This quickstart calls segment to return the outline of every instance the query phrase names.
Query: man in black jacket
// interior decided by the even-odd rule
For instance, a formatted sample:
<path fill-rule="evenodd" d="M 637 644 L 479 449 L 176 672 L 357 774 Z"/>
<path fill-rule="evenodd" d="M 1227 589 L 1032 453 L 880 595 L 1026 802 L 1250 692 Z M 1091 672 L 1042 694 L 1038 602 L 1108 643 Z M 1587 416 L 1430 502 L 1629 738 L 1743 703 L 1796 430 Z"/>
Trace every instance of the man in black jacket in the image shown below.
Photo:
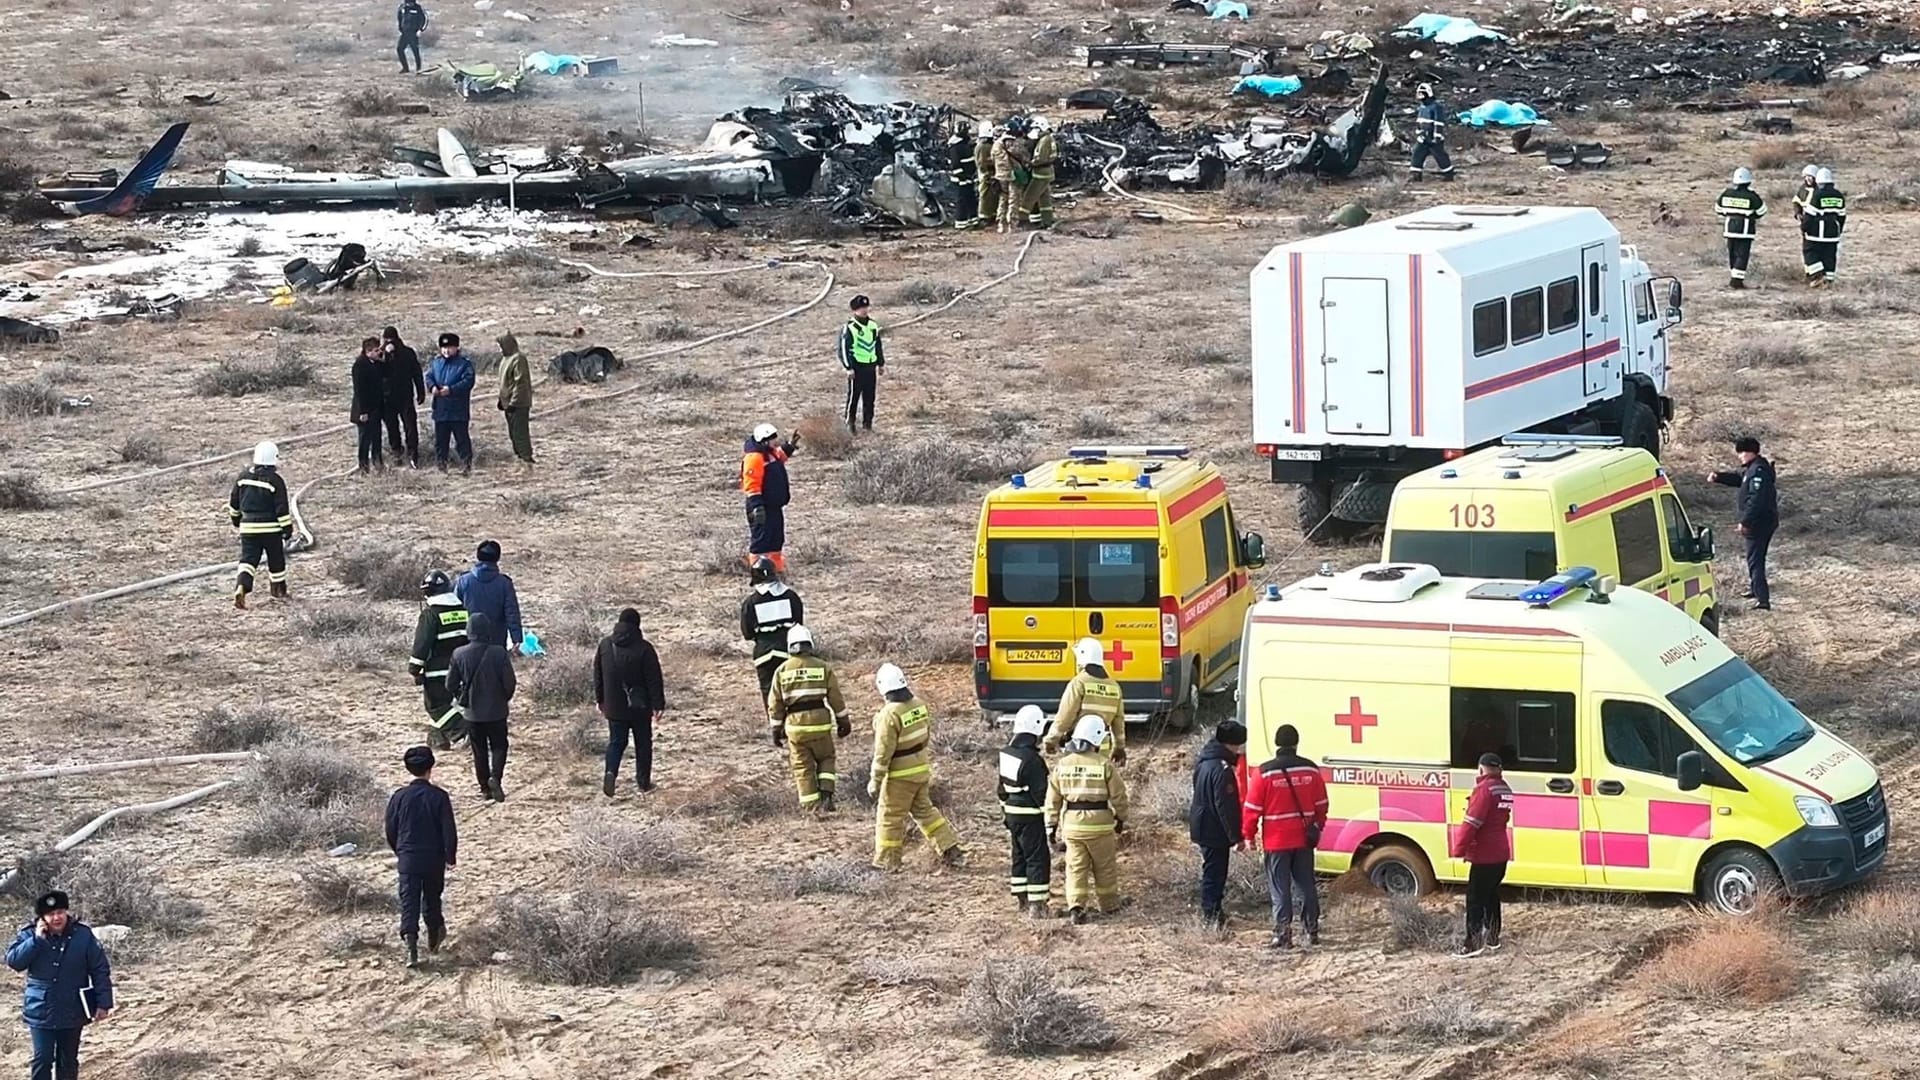
<path fill-rule="evenodd" d="M 998 791 L 1005 826 L 1010 833 L 1011 861 L 1009 888 L 1018 908 L 1036 920 L 1050 917 L 1049 900 L 1051 856 L 1044 815 L 1050 774 L 1039 745 L 1048 721 L 1039 706 L 1027 705 L 1016 714 L 1011 743 L 1000 752 Z"/>
<path fill-rule="evenodd" d="M 656 650 L 641 634 L 639 612 L 629 607 L 620 612 L 612 633 L 599 643 L 594 660 L 594 688 L 596 704 L 608 723 L 608 741 L 604 761 L 603 794 L 613 798 L 619 769 L 630 734 L 634 748 L 637 787 L 642 793 L 651 791 L 653 721 L 666 709 L 663 678 Z"/>
<path fill-rule="evenodd" d="M 469 641 L 453 653 L 446 684 L 467 721 L 477 780 L 484 798 L 504 803 L 503 774 L 508 751 L 508 708 L 516 688 L 516 677 L 505 645 L 491 643 L 492 628 L 487 614 L 471 611 L 468 624 Z"/>
<path fill-rule="evenodd" d="M 388 326 L 383 330 L 384 374 L 387 380 L 384 417 L 390 451 L 398 462 L 403 450 L 402 432 L 404 428 L 404 450 L 410 468 L 419 468 L 419 444 L 416 406 L 425 403 L 426 397 L 422 371 L 416 351 L 402 341 L 396 327 Z"/>
<path fill-rule="evenodd" d="M 268 566 L 271 596 L 285 599 L 289 596 L 285 543 L 294 533 L 290 496 L 285 481 L 277 471 L 277 446 L 271 442 L 262 442 L 254 449 L 252 466 L 240 475 L 231 491 L 228 507 L 232 526 L 240 532 L 240 552 L 234 604 L 236 609 L 245 610 L 247 596 L 253 588 L 258 563 L 264 557 Z"/>
<path fill-rule="evenodd" d="M 446 792 L 430 782 L 435 759 L 430 747 L 416 746 L 406 750 L 402 761 L 414 780 L 392 793 L 385 814 L 386 841 L 397 857 L 400 935 L 406 945 L 408 968 L 418 965 L 418 931 L 422 915 L 427 925 L 429 953 L 438 951 L 447 930 L 441 906 L 446 872 L 456 866 L 457 829 L 451 801 Z"/>
<path fill-rule="evenodd" d="M 408 667 L 416 685 L 421 686 L 428 719 L 430 749 L 446 749 L 466 735 L 465 725 L 446 685 L 453 653 L 467 643 L 468 612 L 454 593 L 450 575 L 445 570 L 433 569 L 424 576 L 421 586 L 424 603 L 418 618 Z"/>
<path fill-rule="evenodd" d="M 403 0 L 397 10 L 398 43 L 396 49 L 399 58 L 401 74 L 408 72 L 407 51 L 412 50 L 415 70 L 422 70 L 419 37 L 427 26 L 427 17 L 418 0 Z"/>
<path fill-rule="evenodd" d="M 1770 592 L 1765 565 L 1770 543 L 1778 525 L 1778 508 L 1774 465 L 1760 453 L 1758 438 L 1742 437 L 1735 440 L 1734 446 L 1742 466 L 1740 470 L 1710 471 L 1706 478 L 1713 483 L 1737 488 L 1738 531 L 1745 539 L 1745 556 L 1749 579 L 1747 598 L 1752 599 L 1755 610 L 1770 610 Z"/>
<path fill-rule="evenodd" d="M 759 557 L 754 560 L 751 573 L 752 589 L 743 600 L 740 609 L 740 626 L 743 639 L 753 642 L 753 656 L 759 687 L 760 700 L 765 701 L 771 689 L 775 672 L 790 656 L 787 646 L 787 635 L 792 627 L 805 622 L 805 610 L 799 594 L 783 583 L 771 558 Z"/>
<path fill-rule="evenodd" d="M 385 413 L 386 378 L 384 368 L 385 357 L 380 340 L 369 336 L 363 340 L 360 352 L 352 362 L 350 378 L 352 390 L 350 417 L 358 431 L 358 470 L 362 475 L 374 470 L 385 471 L 381 448 L 381 431 Z"/>
<path fill-rule="evenodd" d="M 1202 918 L 1207 928 L 1222 929 L 1225 924 L 1223 905 L 1230 850 L 1246 848 L 1242 831 L 1242 803 L 1237 776 L 1238 766 L 1246 748 L 1247 730 L 1241 723 L 1228 719 L 1217 726 L 1214 736 L 1201 750 L 1194 768 L 1193 791 L 1189 809 L 1190 839 L 1201 849 L 1202 863 L 1200 892 Z"/>

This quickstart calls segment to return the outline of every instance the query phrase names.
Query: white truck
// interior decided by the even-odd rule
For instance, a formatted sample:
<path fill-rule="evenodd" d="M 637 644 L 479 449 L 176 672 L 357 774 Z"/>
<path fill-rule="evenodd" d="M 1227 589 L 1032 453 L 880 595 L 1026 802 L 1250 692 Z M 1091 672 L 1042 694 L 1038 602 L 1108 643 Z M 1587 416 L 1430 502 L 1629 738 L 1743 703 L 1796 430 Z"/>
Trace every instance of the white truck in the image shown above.
<path fill-rule="evenodd" d="M 1322 543 L 1384 518 L 1398 479 L 1518 432 L 1612 435 L 1658 455 L 1661 426 L 1673 416 L 1668 390 L 1669 332 L 1682 320 L 1680 283 L 1655 276 L 1598 209 L 1578 207 L 1446 205 L 1275 247 L 1251 274 L 1253 430 L 1257 452 L 1270 460 L 1272 481 L 1298 485 L 1297 511 L 1301 532 Z"/>

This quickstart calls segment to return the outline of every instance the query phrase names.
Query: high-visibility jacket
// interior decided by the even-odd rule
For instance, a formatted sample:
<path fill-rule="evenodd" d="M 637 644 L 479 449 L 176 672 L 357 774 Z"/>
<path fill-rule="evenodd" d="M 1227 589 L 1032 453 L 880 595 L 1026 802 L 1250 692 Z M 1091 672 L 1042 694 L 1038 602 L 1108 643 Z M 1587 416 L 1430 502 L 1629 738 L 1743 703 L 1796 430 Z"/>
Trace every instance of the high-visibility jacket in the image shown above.
<path fill-rule="evenodd" d="M 1267 761 L 1251 772 L 1242 813 L 1242 838 L 1250 842 L 1258 831 L 1264 851 L 1275 852 L 1309 847 L 1308 826 L 1325 827 L 1330 800 L 1318 766 L 1310 760 L 1290 752 Z"/>
<path fill-rule="evenodd" d="M 451 591 L 428 598 L 419 615 L 409 665 L 411 673 L 428 678 L 446 678 L 454 650 L 467 643 L 468 610 Z"/>
<path fill-rule="evenodd" d="M 755 586 L 743 600 L 740 611 L 742 638 L 754 642 L 753 654 L 756 666 L 766 663 L 782 663 L 788 659 L 787 634 L 791 627 L 804 622 L 804 607 L 799 594 L 783 583 L 769 582 Z"/>
<path fill-rule="evenodd" d="M 789 502 L 790 492 L 785 463 L 789 455 L 784 448 L 767 446 L 748 440 L 744 448 L 741 471 L 741 489 L 749 509 L 762 506 L 769 510 L 783 509 Z"/>
<path fill-rule="evenodd" d="M 1764 199 L 1748 185 L 1734 185 L 1725 190 L 1716 201 L 1715 212 L 1724 219 L 1724 237 L 1734 239 L 1751 239 L 1756 237 L 1759 219 L 1767 213 Z"/>
<path fill-rule="evenodd" d="M 863 320 L 856 318 L 848 321 L 840 338 L 838 355 L 841 366 L 850 372 L 857 366 L 883 367 L 885 362 L 879 324 L 871 319 Z"/>
<path fill-rule="evenodd" d="M 1805 239 L 1820 242 L 1839 242 L 1844 228 L 1847 212 L 1847 199 L 1832 185 L 1826 185 L 1815 190 L 1805 207 L 1802 219 L 1802 232 Z"/>
<path fill-rule="evenodd" d="M 1049 770 L 1038 748 L 1038 736 L 1023 732 L 999 753 L 998 795 L 1005 823 L 1011 827 L 1021 822 L 1043 816 L 1049 781 Z"/>
<path fill-rule="evenodd" d="M 1066 839 L 1085 839 L 1113 833 L 1127 816 L 1128 806 L 1125 788 L 1118 772 L 1107 757 L 1096 750 L 1067 754 L 1057 763 L 1049 779 L 1045 815 L 1047 827 Z"/>
<path fill-rule="evenodd" d="M 1031 173 L 1034 180 L 1051 182 L 1055 177 L 1055 165 L 1058 157 L 1055 136 L 1049 132 L 1040 136 L 1035 142 L 1031 160 Z"/>
<path fill-rule="evenodd" d="M 876 713 L 873 723 L 874 739 L 871 778 L 926 778 L 931 772 L 930 738 L 931 732 L 931 715 L 927 707 L 913 697 L 901 702 L 888 702 Z"/>
<path fill-rule="evenodd" d="M 293 526 L 288 491 L 284 480 L 273 466 L 253 465 L 240 475 L 231 492 L 229 502 L 230 518 L 242 534 L 253 535 L 279 534 L 290 537 Z"/>
<path fill-rule="evenodd" d="M 1121 689 L 1117 681 L 1103 675 L 1097 676 L 1083 669 L 1067 683 L 1051 728 L 1044 744 L 1047 753 L 1054 753 L 1070 738 L 1080 719 L 1086 715 L 1097 715 L 1106 722 L 1111 736 L 1100 748 L 1108 755 L 1125 747 L 1124 721 L 1125 713 Z"/>
<path fill-rule="evenodd" d="M 802 741 L 821 735 L 832 735 L 847 710 L 836 675 L 826 663 L 815 655 L 802 654 L 789 657 L 776 671 L 767 701 L 770 718 L 776 727 L 784 724 L 785 735 L 789 741 Z"/>

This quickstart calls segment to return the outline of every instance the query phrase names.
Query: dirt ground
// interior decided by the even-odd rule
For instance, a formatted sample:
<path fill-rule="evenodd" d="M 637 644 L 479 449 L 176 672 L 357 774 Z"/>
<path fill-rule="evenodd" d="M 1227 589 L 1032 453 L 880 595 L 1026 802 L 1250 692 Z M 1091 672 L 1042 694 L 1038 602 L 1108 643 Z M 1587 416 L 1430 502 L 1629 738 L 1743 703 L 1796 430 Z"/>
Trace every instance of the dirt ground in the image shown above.
<path fill-rule="evenodd" d="M 1858 894 L 1778 915 L 1791 991 L 1763 1004 L 1676 999 L 1656 957 L 1703 923 L 1680 901 L 1516 894 L 1505 956 L 1470 962 L 1390 947 L 1381 905 L 1368 895 L 1330 894 L 1324 946 L 1279 960 L 1262 948 L 1264 896 L 1238 881 L 1229 936 L 1202 935 L 1190 918 L 1195 862 L 1178 819 L 1192 743 L 1167 736 L 1127 766 L 1144 804 L 1121 859 L 1132 908 L 1092 929 L 1015 922 L 1004 889 L 989 737 L 973 712 L 964 639 L 979 483 L 935 505 L 853 504 L 848 456 L 824 443 L 794 462 L 793 578 L 864 722 L 878 663 L 900 661 L 941 718 L 939 795 L 975 858 L 948 872 L 912 841 L 906 874 L 849 893 L 793 897 L 787 875 L 815 858 L 866 859 L 871 810 L 851 791 L 837 818 L 803 821 L 789 807 L 783 756 L 767 745 L 737 614 L 742 521 L 733 481 L 744 431 L 838 408 L 844 386 L 830 349 L 849 296 L 870 293 L 882 324 L 1011 269 L 1020 238 L 928 232 L 887 239 L 781 240 L 778 211 L 755 211 L 736 233 L 685 236 L 609 222 L 578 257 L 624 272 L 806 263 L 718 278 L 605 279 L 525 260 L 402 263 L 390 288 L 280 316 L 235 297 L 193 305 L 178 323 L 76 326 L 59 346 L 8 349 L 5 379 L 47 378 L 93 406 L 61 416 L 5 420 L 0 455 L 57 489 L 152 468 L 120 457 L 130 435 L 148 436 L 176 463 L 345 421 L 347 365 L 360 337 L 393 322 L 418 347 L 453 329 L 480 347 L 510 327 L 540 364 L 577 324 L 631 361 L 604 389 L 542 384 L 538 409 L 629 389 L 534 422 L 540 469 L 520 476 L 484 391 L 475 394 L 480 466 L 470 478 L 409 472 L 319 482 L 301 505 L 321 543 L 292 564 L 293 602 L 233 613 L 225 574 L 0 630 L 0 737 L 7 769 L 175 753 L 207 708 L 269 702 L 397 784 L 420 706 L 404 671 L 412 602 L 369 599 L 335 577 L 356 544 L 387 544 L 457 568 L 480 537 L 493 536 L 552 657 L 520 663 L 525 687 L 581 661 L 620 606 L 636 606 L 666 665 L 671 711 L 657 735 L 657 793 L 614 800 L 617 814 L 686 824 L 691 863 L 678 874 L 613 878 L 634 904 L 682 919 L 702 949 L 690 970 L 582 990 L 531 982 L 472 948 L 404 973 L 387 913 L 319 913 L 299 888 L 308 857 L 235 854 L 239 793 L 110 830 L 85 848 L 140 858 L 208 916 L 119 971 L 121 1013 L 87 1035 L 88 1075 L 114 1077 L 980 1077 L 1476 1076 L 1886 1077 L 1919 1075 L 1920 1026 L 1868 1012 L 1860 987 L 1885 961 L 1840 931 Z M 1665 459 L 1695 514 L 1732 539 L 1730 495 L 1698 481 L 1741 432 L 1761 436 L 1778 466 L 1786 524 L 1774 549 L 1775 612 L 1726 614 L 1729 643 L 1878 763 L 1895 816 L 1888 865 L 1863 893 L 1906 894 L 1919 882 L 1911 806 L 1920 772 L 1912 465 L 1920 389 L 1908 345 L 1920 326 L 1910 79 L 1878 73 L 1795 115 L 1795 134 L 1762 138 L 1731 117 L 1612 110 L 1565 124 L 1619 151 L 1606 171 L 1564 176 L 1460 134 L 1462 178 L 1449 189 L 1403 184 L 1391 149 L 1349 184 L 1177 201 L 1211 223 L 1144 222 L 1117 198 L 1081 197 L 1009 282 L 890 337 L 876 433 L 854 449 L 894 456 L 926 442 L 1035 461 L 1093 436 L 1189 444 L 1225 470 L 1240 520 L 1267 535 L 1275 581 L 1369 552 L 1301 548 L 1288 491 L 1268 484 L 1249 443 L 1246 275 L 1264 253 L 1347 200 L 1391 211 L 1444 200 L 1594 204 L 1687 292 Z M 521 104 L 477 105 L 431 96 L 432 117 L 345 117 L 344 94 L 412 88 L 392 67 L 387 3 L 0 2 L 1 124 L 41 169 L 125 166 L 200 87 L 225 97 L 196 120 L 175 174 L 198 175 L 227 156 L 362 166 L 446 123 L 497 145 L 637 126 L 642 75 L 650 135 L 686 143 L 724 109 L 771 99 L 780 76 L 870 77 L 896 93 L 992 110 L 1054 98 L 1087 79 L 1070 57 L 1032 57 L 1022 42 L 1047 22 L 1083 43 L 1116 14 L 1095 5 L 954 0 L 854 9 L 886 29 L 881 41 L 849 43 L 834 6 L 742 0 L 741 17 L 549 0 L 521 27 L 455 2 L 436 7 L 427 56 L 505 59 L 535 48 L 619 54 L 629 74 L 600 83 L 548 82 Z M 74 496 L 42 511 L 0 511 L 0 615 L 231 556 L 223 503 L 236 466 L 222 464 Z M 441 773 L 458 806 L 464 851 L 447 893 L 456 944 L 502 894 L 563 895 L 584 881 L 568 857 L 575 810 L 598 803 L 599 762 L 571 748 L 591 709 L 522 692 L 504 805 L 482 803 L 457 755 Z M 1114 1050 L 1016 1061 L 991 1055 L 960 1022 L 962 990 L 984 958 L 1038 956 L 1120 1027 Z M 225 766 L 0 786 L 0 847 L 41 850 L 93 814 L 231 776 Z M 1802 162 L 1830 164 L 1854 200 L 1838 288 L 1814 302 L 1802 287 L 1786 199 Z M 1776 211 L 1763 228 L 1751 292 L 1726 292 L 1712 199 L 1736 164 L 1753 164 Z M 222 360 L 280 355 L 318 362 L 314 385 L 236 398 L 198 396 L 193 380 Z M 1255 1054 L 1212 1028 L 1221 1016 L 1320 1016 L 1326 1038 L 1301 1055 Z M 895 54 L 953 24 L 979 45 L 970 73 L 903 72 Z M 1130 72 L 1117 77 L 1190 118 L 1209 112 L 1225 80 Z M 295 486 L 352 467 L 352 435 L 288 448 L 282 469 Z M 1298 4 L 1260 10 L 1246 37 L 1353 28 L 1349 15 Z M 1476 1000 L 1478 1023 L 1440 1035 L 1407 1028 L 1406 1017 L 1463 994 Z M 306 637 L 299 611 L 357 611 L 373 628 L 345 644 Z M 824 302 L 750 334 L 651 359 L 648 355 L 806 303 L 830 273 Z M 649 49 L 668 30 L 721 39 L 720 50 Z M 68 233 L 102 240 L 155 225 L 91 219 Z M 36 226 L 0 229 L 7 261 L 26 257 Z M 384 885 L 391 863 L 366 850 L 347 863 Z M 1726 541 L 1717 571 L 1731 594 L 1743 567 Z M 25 1056 L 21 1029 L 0 1024 L 0 1056 Z M 1195 16 L 1164 16 L 1171 34 L 1215 33 Z M 842 772 L 865 758 L 859 732 L 842 749 Z M 660 236 L 651 252 L 618 247 L 634 231 Z"/>

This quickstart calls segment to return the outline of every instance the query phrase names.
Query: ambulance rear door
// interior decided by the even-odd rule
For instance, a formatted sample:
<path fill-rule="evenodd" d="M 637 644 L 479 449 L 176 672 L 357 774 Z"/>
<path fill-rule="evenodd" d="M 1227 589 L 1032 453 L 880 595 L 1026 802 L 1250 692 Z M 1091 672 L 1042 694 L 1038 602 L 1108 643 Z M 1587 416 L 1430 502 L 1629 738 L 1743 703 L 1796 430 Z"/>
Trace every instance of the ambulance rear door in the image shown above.
<path fill-rule="evenodd" d="M 1143 535 L 1114 529 L 1082 528 L 1074 530 L 1075 601 L 1073 641 L 1088 636 L 1102 643 L 1103 663 L 1111 677 L 1121 683 L 1124 696 L 1134 708 L 1144 699 L 1161 700 L 1161 539 L 1157 531 L 1157 509 L 1137 511 L 1154 517 L 1155 532 Z"/>

